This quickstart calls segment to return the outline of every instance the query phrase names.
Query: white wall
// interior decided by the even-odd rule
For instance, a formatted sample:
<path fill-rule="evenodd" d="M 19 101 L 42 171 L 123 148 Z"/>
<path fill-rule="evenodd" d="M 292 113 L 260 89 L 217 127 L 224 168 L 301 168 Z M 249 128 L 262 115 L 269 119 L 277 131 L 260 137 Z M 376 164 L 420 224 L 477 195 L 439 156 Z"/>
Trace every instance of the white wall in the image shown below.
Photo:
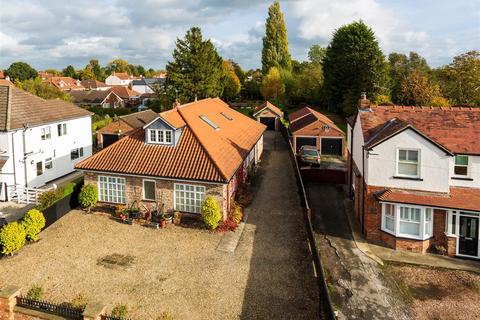
<path fill-rule="evenodd" d="M 452 157 L 412 130 L 408 129 L 401 133 L 385 141 L 374 148 L 370 151 L 367 161 L 369 176 L 365 178 L 368 185 L 438 192 L 449 192 L 450 168 Z M 397 148 L 411 148 L 420 150 L 420 177 L 423 181 L 400 179 L 394 178 L 396 172 Z"/>
<path fill-rule="evenodd" d="M 72 172 L 76 163 L 84 159 L 92 154 L 91 117 L 85 117 L 61 122 L 57 122 L 46 125 L 28 128 L 25 132 L 26 172 L 28 187 L 39 187 L 50 181 Z M 16 184 L 25 185 L 25 167 L 23 157 L 24 153 L 23 140 L 23 129 L 14 131 L 0 133 L 0 150 L 6 150 L 6 154 L 0 154 L 1 157 L 6 156 L 8 159 L 1 171 L 0 180 L 10 185 Z M 83 157 L 72 161 L 70 155 L 71 149 L 83 147 Z M 46 140 L 41 140 L 41 129 L 48 126 L 51 128 L 51 138 Z M 57 124 L 67 123 L 67 134 L 62 136 L 58 136 Z M 45 159 L 51 157 L 53 162 L 53 168 L 45 171 Z M 37 176 L 37 162 L 42 162 L 43 175 Z"/>
<path fill-rule="evenodd" d="M 147 85 L 134 85 L 133 87 L 132 85 L 132 90 L 143 94 L 144 93 L 154 93 L 154 91 Z"/>
<path fill-rule="evenodd" d="M 108 85 L 117 85 L 128 86 L 132 79 L 122 80 L 116 76 L 112 75 L 110 75 L 105 79 L 105 83 Z"/>
<path fill-rule="evenodd" d="M 351 149 L 350 151 L 351 146 L 350 135 L 350 126 L 347 127 L 347 142 L 348 150 L 352 153 L 353 159 L 359 170 L 361 174 L 365 176 L 365 180 L 368 173 L 367 168 L 366 169 L 365 175 L 362 171 L 362 165 L 363 149 L 364 141 L 362 129 L 361 122 L 359 118 L 359 114 L 357 114 L 357 118 L 354 126 L 353 137 L 354 141 L 353 142 L 353 153 Z"/>
<path fill-rule="evenodd" d="M 474 179 L 472 180 L 474 181 L 464 180 L 450 179 L 450 185 L 454 186 L 469 187 L 476 188 L 480 188 L 480 156 L 469 156 L 468 178 Z M 452 157 L 450 163 L 450 177 L 454 177 L 454 157 Z"/>

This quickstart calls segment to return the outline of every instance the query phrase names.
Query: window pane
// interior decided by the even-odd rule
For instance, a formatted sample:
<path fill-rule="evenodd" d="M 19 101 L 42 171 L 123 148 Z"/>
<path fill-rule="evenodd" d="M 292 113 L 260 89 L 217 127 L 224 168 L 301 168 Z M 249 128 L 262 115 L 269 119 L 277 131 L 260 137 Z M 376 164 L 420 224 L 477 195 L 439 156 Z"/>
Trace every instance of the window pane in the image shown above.
<path fill-rule="evenodd" d="M 155 200 L 155 182 L 153 181 L 144 181 L 144 198 L 147 200 Z"/>
<path fill-rule="evenodd" d="M 468 164 L 468 156 L 462 155 L 458 155 L 456 156 L 455 157 L 455 164 L 458 165 L 462 165 L 467 166 Z"/>
<path fill-rule="evenodd" d="M 385 228 L 390 231 L 394 232 L 395 230 L 395 226 L 394 219 L 386 217 L 385 222 Z"/>
<path fill-rule="evenodd" d="M 420 224 L 418 223 L 406 222 L 402 222 L 401 220 L 400 225 L 400 231 L 401 233 L 415 236 L 419 236 L 420 230 Z"/>
<path fill-rule="evenodd" d="M 411 161 L 417 162 L 418 160 L 418 151 L 409 150 L 408 153 L 408 160 Z"/>
<path fill-rule="evenodd" d="M 457 175 L 467 175 L 468 173 L 468 167 L 466 166 L 455 166 L 454 169 L 454 174 Z"/>
<path fill-rule="evenodd" d="M 403 163 L 399 163 L 398 166 L 398 173 L 402 175 L 406 175 L 415 176 L 417 175 L 417 170 L 418 166 L 417 164 Z"/>
<path fill-rule="evenodd" d="M 399 150 L 399 160 L 406 160 L 407 158 L 407 151 L 405 150 Z"/>

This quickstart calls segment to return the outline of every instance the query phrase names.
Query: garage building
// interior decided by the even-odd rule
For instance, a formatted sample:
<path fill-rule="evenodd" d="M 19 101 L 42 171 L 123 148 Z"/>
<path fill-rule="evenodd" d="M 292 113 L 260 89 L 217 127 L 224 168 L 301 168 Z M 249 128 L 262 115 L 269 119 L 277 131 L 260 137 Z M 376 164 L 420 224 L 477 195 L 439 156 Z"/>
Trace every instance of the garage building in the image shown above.
<path fill-rule="evenodd" d="M 342 157 L 345 156 L 345 133 L 335 125 L 333 121 L 321 113 L 309 107 L 305 107 L 290 114 L 289 117 L 290 124 L 289 128 L 292 138 L 292 143 L 296 152 L 304 145 L 315 146 L 319 150 L 322 155 L 329 155 Z"/>
<path fill-rule="evenodd" d="M 281 124 L 279 119 L 283 118 L 284 114 L 279 108 L 267 101 L 259 106 L 255 108 L 253 116 L 256 120 L 267 126 L 267 130 L 273 130 L 278 131 Z"/>

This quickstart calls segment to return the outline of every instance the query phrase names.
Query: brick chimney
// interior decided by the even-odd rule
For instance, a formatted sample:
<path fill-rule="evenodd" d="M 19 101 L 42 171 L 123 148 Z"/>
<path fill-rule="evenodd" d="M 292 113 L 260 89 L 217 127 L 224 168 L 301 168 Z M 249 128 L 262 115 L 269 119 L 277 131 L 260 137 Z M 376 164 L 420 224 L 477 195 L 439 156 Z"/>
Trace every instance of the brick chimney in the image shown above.
<path fill-rule="evenodd" d="M 371 111 L 370 105 L 371 106 L 370 100 L 367 99 L 366 92 L 361 92 L 361 96 L 359 100 L 358 107 L 359 111 Z"/>

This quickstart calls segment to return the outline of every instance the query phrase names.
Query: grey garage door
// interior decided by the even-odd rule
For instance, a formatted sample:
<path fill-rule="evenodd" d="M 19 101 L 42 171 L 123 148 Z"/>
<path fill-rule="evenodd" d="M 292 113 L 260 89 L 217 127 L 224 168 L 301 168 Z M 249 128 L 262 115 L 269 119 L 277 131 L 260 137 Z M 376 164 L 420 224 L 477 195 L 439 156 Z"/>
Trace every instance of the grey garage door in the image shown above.
<path fill-rule="evenodd" d="M 334 138 L 322 138 L 321 143 L 321 153 L 325 155 L 334 155 L 341 156 L 342 154 L 342 139 Z"/>
<path fill-rule="evenodd" d="M 316 147 L 317 143 L 317 138 L 315 137 L 296 137 L 296 152 L 297 150 L 297 153 L 301 146 L 305 145 L 312 146 Z"/>

